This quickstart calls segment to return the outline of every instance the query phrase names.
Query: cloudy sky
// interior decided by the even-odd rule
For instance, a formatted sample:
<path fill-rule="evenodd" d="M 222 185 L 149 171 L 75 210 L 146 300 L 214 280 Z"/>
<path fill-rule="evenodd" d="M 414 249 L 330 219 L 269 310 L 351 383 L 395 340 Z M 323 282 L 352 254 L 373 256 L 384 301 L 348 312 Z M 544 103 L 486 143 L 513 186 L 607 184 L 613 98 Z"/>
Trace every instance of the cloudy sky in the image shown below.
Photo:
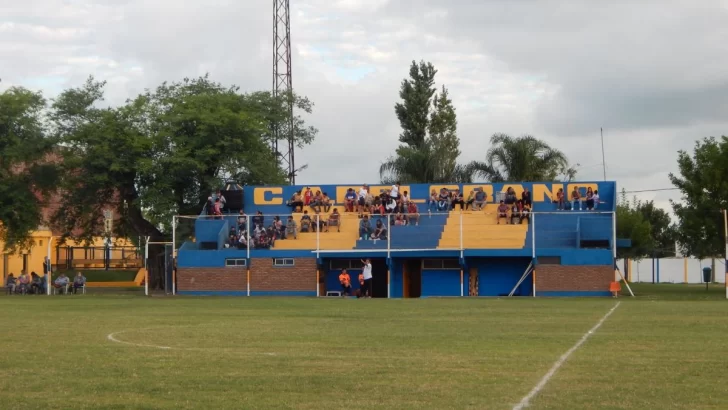
<path fill-rule="evenodd" d="M 696 138 L 728 134 L 728 0 L 574 2 L 504 0 L 291 0 L 294 89 L 315 101 L 315 113 L 306 119 L 321 130 L 317 142 L 297 154 L 297 163 L 310 165 L 298 178 L 299 183 L 346 183 L 378 180 L 378 164 L 396 148 L 399 126 L 392 107 L 398 98 L 398 87 L 412 60 L 431 60 L 439 71 L 436 80 L 449 88 L 457 109 L 463 161 L 483 159 L 492 133 L 531 134 L 566 152 L 573 163 L 579 163 L 579 179 L 602 179 L 599 128 L 604 127 L 607 175 L 629 191 L 670 187 L 667 174 L 675 169 L 677 149 L 691 149 Z M 79 85 L 89 74 L 108 81 L 107 100 L 113 105 L 163 81 L 201 75 L 207 72 L 218 82 L 237 84 L 247 91 L 270 89 L 272 81 L 272 0 L 214 0 L 187 2 L 164 0 L 0 0 L 0 90 L 15 84 L 41 90 L 50 98 L 64 88 Z M 642 193 L 664 207 L 675 192 Z"/>

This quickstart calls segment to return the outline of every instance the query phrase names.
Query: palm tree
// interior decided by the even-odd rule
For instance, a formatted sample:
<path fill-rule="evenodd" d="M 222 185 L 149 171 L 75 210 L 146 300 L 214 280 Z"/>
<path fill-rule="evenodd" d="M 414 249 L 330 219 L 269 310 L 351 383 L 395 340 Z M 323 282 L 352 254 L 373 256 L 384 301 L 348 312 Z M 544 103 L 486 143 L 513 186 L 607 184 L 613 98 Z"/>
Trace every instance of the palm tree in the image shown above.
<path fill-rule="evenodd" d="M 416 183 L 471 183 L 473 173 L 470 167 L 454 163 L 450 164 L 444 164 L 438 150 L 431 147 L 428 142 L 422 147 L 418 148 L 406 146 L 400 146 L 397 150 L 397 155 L 389 158 L 380 165 L 380 176 L 382 183 L 389 184 L 398 181 L 409 184 Z"/>
<path fill-rule="evenodd" d="M 553 181 L 564 175 L 573 179 L 576 171 L 568 165 L 568 161 L 564 153 L 550 146 L 546 143 L 532 136 L 527 135 L 515 138 L 505 134 L 496 134 L 491 137 L 491 147 L 487 153 L 485 162 L 473 161 L 467 167 L 472 174 L 493 182 L 518 181 Z"/>

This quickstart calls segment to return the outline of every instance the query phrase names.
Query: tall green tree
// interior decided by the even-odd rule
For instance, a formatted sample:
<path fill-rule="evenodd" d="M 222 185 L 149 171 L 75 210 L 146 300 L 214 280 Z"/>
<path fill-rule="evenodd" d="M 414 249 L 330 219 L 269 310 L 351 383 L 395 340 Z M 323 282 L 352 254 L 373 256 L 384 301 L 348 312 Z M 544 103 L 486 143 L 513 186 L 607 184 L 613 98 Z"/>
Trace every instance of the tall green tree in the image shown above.
<path fill-rule="evenodd" d="M 677 228 L 672 222 L 670 216 L 666 211 L 655 206 L 653 201 L 638 201 L 637 209 L 641 214 L 644 220 L 650 223 L 650 234 L 653 241 L 653 251 L 651 254 L 658 258 L 675 257 L 675 246 L 677 239 Z"/>
<path fill-rule="evenodd" d="M 384 184 L 399 181 L 404 183 L 459 182 L 470 182 L 471 174 L 467 168 L 456 163 L 460 153 L 457 132 L 457 118 L 454 106 L 447 89 L 443 86 L 438 94 L 435 85 L 435 76 L 437 71 L 431 63 L 422 62 L 418 64 L 413 61 L 410 67 L 409 78 L 402 81 L 399 97 L 403 100 L 395 104 L 395 112 L 402 128 L 399 140 L 401 144 L 397 149 L 396 155 L 389 158 L 380 166 L 380 176 Z"/>
<path fill-rule="evenodd" d="M 53 143 L 46 135 L 43 124 L 43 111 L 47 104 L 41 94 L 18 87 L 13 87 L 0 94 L 0 242 L 4 242 L 4 250 L 13 252 L 26 248 L 30 245 L 30 233 L 44 223 L 42 209 L 48 200 L 47 189 L 55 183 L 51 165 L 45 159 Z"/>
<path fill-rule="evenodd" d="M 623 239 L 630 239 L 632 243 L 630 248 L 617 248 L 617 254 L 618 258 L 625 258 L 640 259 L 651 255 L 655 245 L 651 232 L 652 228 L 649 221 L 645 219 L 642 212 L 640 211 L 641 203 L 634 197 L 631 202 L 627 198 L 626 194 L 623 189 L 620 201 L 617 205 L 616 212 L 616 229 L 617 237 Z"/>
<path fill-rule="evenodd" d="M 491 148 L 487 151 L 485 162 L 475 161 L 468 165 L 474 174 L 493 182 L 518 181 L 553 181 L 563 177 L 570 179 L 575 176 L 576 171 L 570 167 L 566 156 L 563 152 L 532 136 L 513 137 L 505 134 L 496 134 L 491 137 Z"/>
<path fill-rule="evenodd" d="M 52 124 L 63 147 L 63 197 L 55 221 L 66 232 L 82 232 L 82 239 L 87 239 L 99 233 L 103 226 L 102 211 L 110 208 L 121 218 L 114 227 L 116 237 L 151 236 L 154 241 L 169 237 L 172 215 L 199 215 L 209 194 L 227 178 L 234 178 L 242 184 L 284 183 L 287 177 L 269 147 L 272 136 L 271 127 L 280 122 L 288 122 L 287 98 L 294 98 L 298 109 L 311 112 L 311 105 L 308 100 L 291 95 L 274 98 L 268 93 L 241 94 L 237 87 L 227 87 L 212 81 L 207 76 L 173 83 L 165 83 L 136 97 L 120 107 L 99 108 L 103 99 L 104 83 L 89 79 L 83 86 L 63 92 L 53 104 L 51 114 Z M 298 127 L 295 132 L 298 144 L 311 143 L 317 131 L 297 117 L 294 122 Z"/>
<path fill-rule="evenodd" d="M 681 202 L 672 201 L 673 210 L 678 219 L 677 230 L 677 239 L 683 254 L 701 258 L 716 257 L 725 253 L 725 244 L 724 222 L 721 210 L 728 208 L 728 137 L 724 136 L 720 138 L 709 137 L 696 142 L 692 155 L 682 150 L 678 152 L 678 164 L 679 174 L 669 174 L 672 184 L 682 192 Z"/>

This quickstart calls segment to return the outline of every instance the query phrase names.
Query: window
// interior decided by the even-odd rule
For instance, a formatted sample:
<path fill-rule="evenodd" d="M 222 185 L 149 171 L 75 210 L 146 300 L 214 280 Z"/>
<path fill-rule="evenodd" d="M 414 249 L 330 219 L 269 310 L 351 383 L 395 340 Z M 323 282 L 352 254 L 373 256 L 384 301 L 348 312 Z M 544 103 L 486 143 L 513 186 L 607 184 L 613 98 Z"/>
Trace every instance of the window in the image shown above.
<path fill-rule="evenodd" d="M 23 266 L 22 270 L 26 272 L 27 273 L 29 261 L 29 255 L 27 254 L 23 254 Z"/>
<path fill-rule="evenodd" d="M 461 267 L 458 259 L 423 259 L 423 269 L 442 270 L 459 270 Z"/>
<path fill-rule="evenodd" d="M 294 259 L 292 258 L 277 258 L 273 259 L 273 266 L 278 267 L 291 267 L 295 265 Z"/>
<path fill-rule="evenodd" d="M 355 269 L 361 269 L 362 265 L 361 260 L 353 259 L 332 259 L 330 262 L 330 270 Z"/>
<path fill-rule="evenodd" d="M 561 265 L 561 257 L 559 256 L 547 256 L 545 257 L 538 257 L 537 261 L 538 261 L 539 264 L 548 265 Z"/>
<path fill-rule="evenodd" d="M 39 240 L 38 244 L 39 242 L 39 245 L 37 246 L 42 247 L 43 247 L 43 240 Z"/>
<path fill-rule="evenodd" d="M 226 267 L 244 267 L 248 264 L 247 263 L 246 259 L 226 259 Z"/>

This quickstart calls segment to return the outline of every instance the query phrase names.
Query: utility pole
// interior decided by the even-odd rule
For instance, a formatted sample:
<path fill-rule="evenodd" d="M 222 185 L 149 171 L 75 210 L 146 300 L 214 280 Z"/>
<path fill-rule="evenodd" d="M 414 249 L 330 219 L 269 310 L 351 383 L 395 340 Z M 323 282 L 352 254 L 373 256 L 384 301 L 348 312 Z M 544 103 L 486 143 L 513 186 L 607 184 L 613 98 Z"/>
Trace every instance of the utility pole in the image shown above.
<path fill-rule="evenodd" d="M 296 168 L 295 169 L 294 150 L 293 105 L 292 68 L 290 26 L 290 0 L 273 0 L 273 86 L 272 93 L 274 98 L 279 97 L 286 98 L 287 110 L 288 117 L 285 124 L 274 124 L 271 148 L 276 159 L 287 173 L 288 179 L 291 185 L 295 184 Z"/>

